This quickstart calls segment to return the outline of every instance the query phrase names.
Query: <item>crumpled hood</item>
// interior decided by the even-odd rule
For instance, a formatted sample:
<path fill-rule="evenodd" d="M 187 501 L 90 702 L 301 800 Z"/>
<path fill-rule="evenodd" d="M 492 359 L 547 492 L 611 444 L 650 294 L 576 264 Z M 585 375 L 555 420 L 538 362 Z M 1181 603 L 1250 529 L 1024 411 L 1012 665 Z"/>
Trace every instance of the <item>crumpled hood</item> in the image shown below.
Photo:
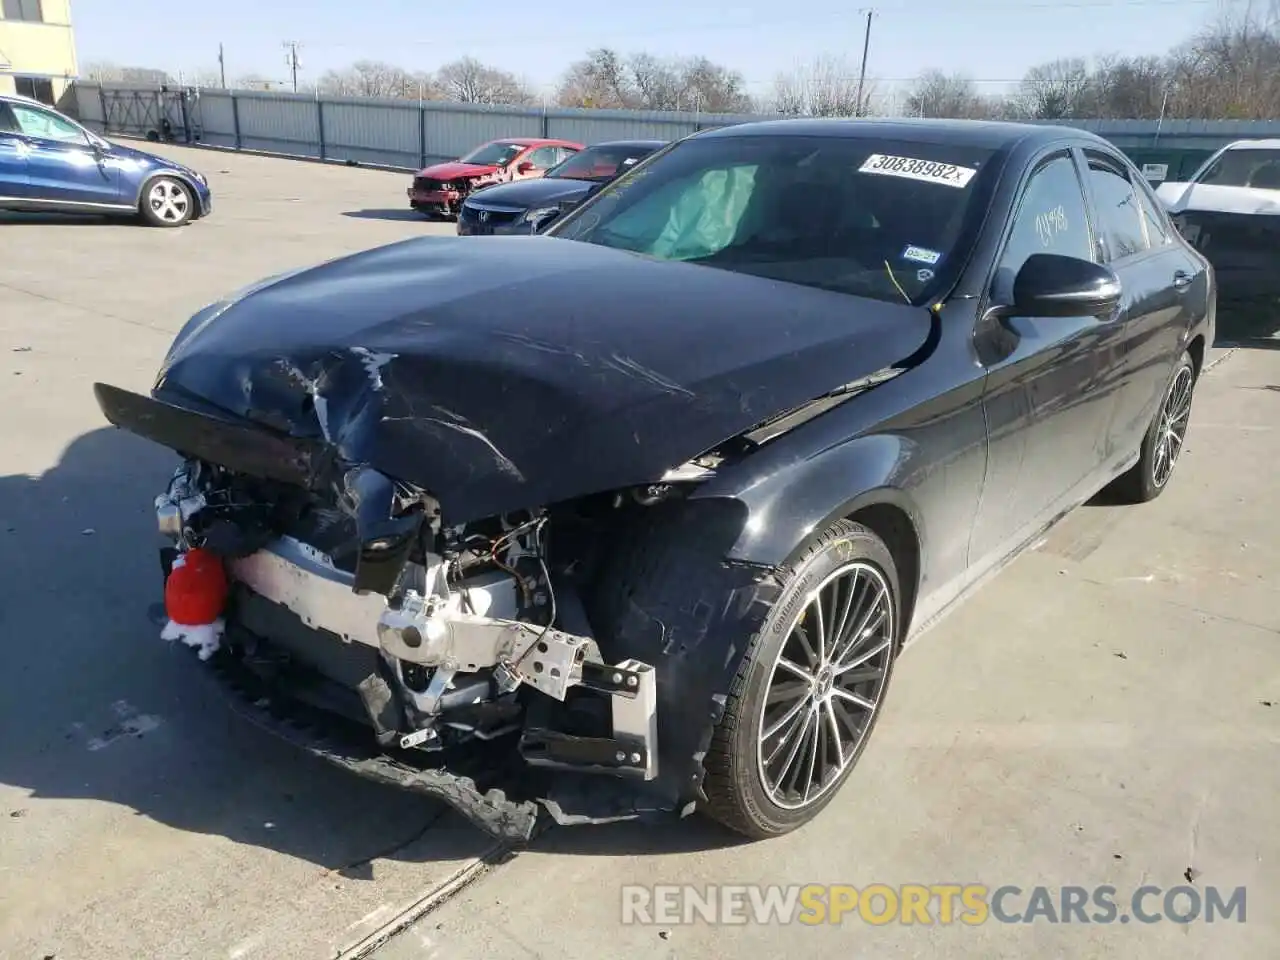
<path fill-rule="evenodd" d="M 189 406 L 198 400 L 297 437 L 328 441 L 347 462 L 368 464 L 393 477 L 416 483 L 437 497 L 450 524 L 655 480 L 671 468 L 760 422 L 909 356 L 926 341 L 932 320 L 924 308 L 863 299 L 700 266 L 664 262 L 599 246 L 548 237 L 422 238 L 379 248 L 282 277 L 196 315 L 180 333 L 155 384 L 154 397 Z"/>
<path fill-rule="evenodd" d="M 483 165 L 450 161 L 432 165 L 424 168 L 419 172 L 418 176 L 441 180 L 450 180 L 462 178 L 470 178 L 492 174 L 499 168 L 495 165 Z"/>
<path fill-rule="evenodd" d="M 1192 183 L 1188 182 L 1165 182 L 1157 190 L 1157 195 L 1172 215 L 1190 211 L 1253 215 L 1280 215 L 1280 190 Z"/>

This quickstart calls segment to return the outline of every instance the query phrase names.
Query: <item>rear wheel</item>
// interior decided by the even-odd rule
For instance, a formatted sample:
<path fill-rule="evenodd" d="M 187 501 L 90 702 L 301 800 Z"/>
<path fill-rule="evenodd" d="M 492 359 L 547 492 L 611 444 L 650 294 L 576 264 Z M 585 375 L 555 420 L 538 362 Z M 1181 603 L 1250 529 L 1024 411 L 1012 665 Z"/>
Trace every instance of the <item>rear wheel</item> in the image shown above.
<path fill-rule="evenodd" d="M 145 185 L 140 207 L 140 213 L 143 219 L 148 225 L 160 227 L 175 227 L 184 225 L 191 220 L 195 212 L 195 201 L 190 188 L 180 180 L 170 177 L 159 177 Z"/>
<path fill-rule="evenodd" d="M 1141 445 L 1139 462 L 1114 482 L 1112 490 L 1116 498 L 1126 503 L 1142 503 L 1155 499 L 1167 486 L 1182 451 L 1188 427 L 1196 378 L 1196 369 L 1190 354 L 1184 351 L 1175 367 L 1159 406 Z"/>
<path fill-rule="evenodd" d="M 813 819 L 831 800 L 855 766 L 879 716 L 900 643 L 901 620 L 898 576 L 891 554 L 881 539 L 864 526 L 843 520 L 830 527 L 784 575 L 784 589 L 744 658 L 728 697 L 724 715 L 706 759 L 707 814 L 740 833 L 757 839 L 786 833 Z"/>

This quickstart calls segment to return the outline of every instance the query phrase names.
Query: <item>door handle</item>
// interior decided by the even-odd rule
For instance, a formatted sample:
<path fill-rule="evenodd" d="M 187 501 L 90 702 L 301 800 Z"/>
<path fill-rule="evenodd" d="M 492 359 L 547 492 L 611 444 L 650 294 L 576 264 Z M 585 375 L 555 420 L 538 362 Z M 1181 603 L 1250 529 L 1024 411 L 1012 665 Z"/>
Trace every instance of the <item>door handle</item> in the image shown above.
<path fill-rule="evenodd" d="M 1175 289 L 1179 292 L 1184 292 L 1190 285 L 1195 277 L 1184 271 L 1178 270 L 1173 277 L 1173 284 Z"/>

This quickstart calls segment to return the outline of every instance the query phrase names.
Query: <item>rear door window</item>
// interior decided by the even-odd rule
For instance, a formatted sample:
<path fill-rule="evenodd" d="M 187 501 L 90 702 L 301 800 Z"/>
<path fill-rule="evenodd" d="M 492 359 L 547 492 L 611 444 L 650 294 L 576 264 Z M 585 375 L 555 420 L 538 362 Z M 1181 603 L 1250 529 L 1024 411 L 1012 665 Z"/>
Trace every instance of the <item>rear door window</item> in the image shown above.
<path fill-rule="evenodd" d="M 1098 219 L 1099 234 L 1108 260 L 1113 261 L 1136 255 L 1148 249 L 1149 243 L 1138 191 L 1122 165 L 1103 154 L 1086 152 L 1090 184 Z"/>

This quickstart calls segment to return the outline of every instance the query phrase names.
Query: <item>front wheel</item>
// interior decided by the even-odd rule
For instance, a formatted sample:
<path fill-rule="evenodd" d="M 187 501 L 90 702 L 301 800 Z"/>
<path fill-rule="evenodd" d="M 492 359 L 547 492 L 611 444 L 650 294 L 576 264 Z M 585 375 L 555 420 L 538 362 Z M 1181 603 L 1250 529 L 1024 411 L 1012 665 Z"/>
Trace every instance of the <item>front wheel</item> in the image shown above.
<path fill-rule="evenodd" d="M 1184 351 L 1174 369 L 1155 415 L 1143 440 L 1138 463 L 1114 482 L 1113 491 L 1117 499 L 1127 503 L 1143 503 L 1154 499 L 1162 493 L 1171 478 L 1183 448 L 1188 427 L 1196 378 L 1196 368 L 1190 354 Z"/>
<path fill-rule="evenodd" d="M 758 839 L 788 833 L 815 817 L 831 800 L 855 766 L 879 715 L 901 640 L 900 594 L 897 570 L 885 543 L 868 528 L 844 519 L 832 525 L 783 576 L 785 588 L 748 649 L 728 696 L 725 711 L 706 759 L 707 814 L 739 833 Z"/>
<path fill-rule="evenodd" d="M 195 203 L 193 195 L 188 186 L 176 178 L 166 177 L 159 177 L 146 185 L 140 205 L 140 213 L 144 222 L 151 226 L 164 227 L 176 227 L 184 225 L 191 220 L 195 212 Z"/>

